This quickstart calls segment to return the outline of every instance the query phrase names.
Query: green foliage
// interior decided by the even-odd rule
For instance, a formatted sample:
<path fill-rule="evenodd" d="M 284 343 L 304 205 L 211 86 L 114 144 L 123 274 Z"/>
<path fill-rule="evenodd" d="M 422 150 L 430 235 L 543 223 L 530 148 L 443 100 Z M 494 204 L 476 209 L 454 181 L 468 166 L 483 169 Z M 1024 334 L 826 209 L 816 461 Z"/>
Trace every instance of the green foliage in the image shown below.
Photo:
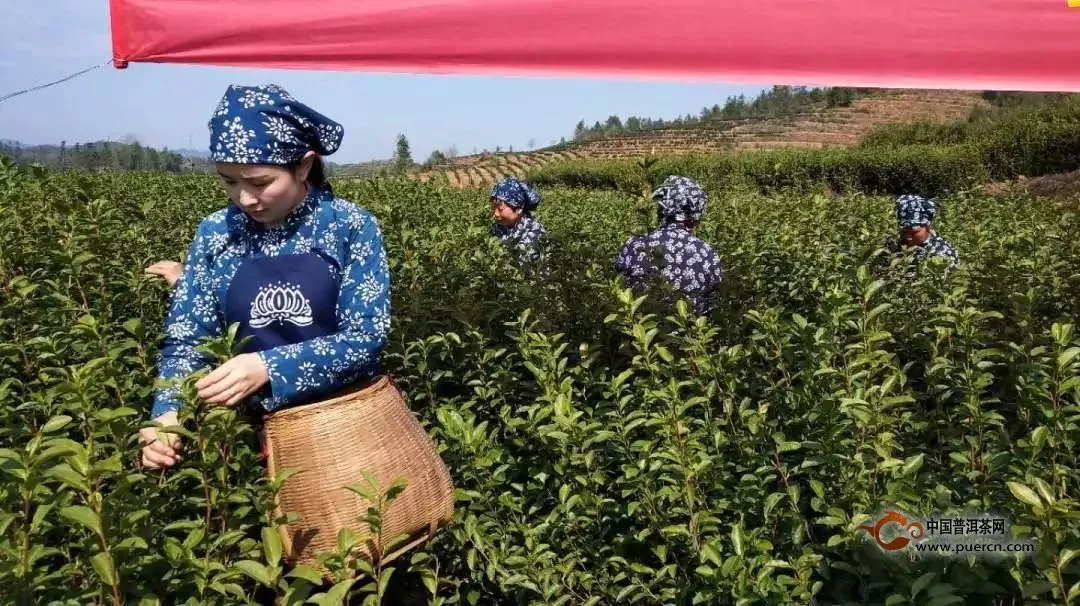
<path fill-rule="evenodd" d="M 934 196 L 960 192 L 987 181 L 1072 171 L 1080 167 L 1076 149 L 1080 149 L 1080 95 L 1060 95 L 1021 102 L 1003 102 L 1002 109 L 975 114 L 970 122 L 942 124 L 928 121 L 887 125 L 872 131 L 858 147 L 811 150 L 781 150 L 722 155 L 689 155 L 660 158 L 649 171 L 647 180 L 656 184 L 669 174 L 684 174 L 725 189 L 753 188 L 767 193 L 786 189 L 809 191 L 826 187 L 835 192 L 885 194 L 915 193 Z M 530 181 L 544 187 L 563 186 L 636 191 L 641 178 L 635 160 L 593 161 L 570 160 L 546 164 L 528 174 Z"/>
<path fill-rule="evenodd" d="M 862 147 L 875 148 L 920 145 L 964 145 L 976 149 L 991 178 L 1002 179 L 1070 171 L 1080 167 L 1077 150 L 1080 146 L 1080 95 L 1040 95 L 1033 98 L 1004 96 L 994 98 L 1000 103 L 994 110 L 974 113 L 969 121 L 964 123 L 940 124 L 929 122 L 887 125 L 879 128 L 869 134 L 862 143 Z"/>
<path fill-rule="evenodd" d="M 393 160 L 393 168 L 396 173 L 402 174 L 408 171 L 414 163 L 412 157 L 410 149 L 410 145 L 404 134 L 399 134 L 397 138 Z"/>
<path fill-rule="evenodd" d="M 722 189 L 750 188 L 766 192 L 827 186 L 834 191 L 851 193 L 856 192 L 884 194 L 917 193 L 932 196 L 965 189 L 986 181 L 988 174 L 975 147 L 961 145 L 951 146 L 912 145 L 898 148 L 866 149 L 786 150 L 730 155 L 692 155 L 662 158 L 648 170 L 647 180 L 655 185 L 671 174 L 687 175 Z M 614 189 L 624 191 L 634 190 L 640 180 L 640 171 L 635 160 L 596 162 L 566 161 L 544 165 L 529 175 L 530 181 L 539 185 Z"/>
<path fill-rule="evenodd" d="M 163 171 L 176 173 L 191 170 L 196 162 L 168 149 L 159 150 L 141 145 L 137 142 L 128 143 L 124 142 L 102 141 L 79 143 L 70 146 L 65 142 L 55 145 L 24 146 L 15 142 L 0 141 L 0 156 L 7 156 L 17 163 L 25 165 L 35 163 L 54 169 L 68 168 L 86 170 L 122 170 Z"/>
<path fill-rule="evenodd" d="M 428 169 L 448 163 L 448 157 L 440 150 L 433 150 L 428 159 L 423 163 L 423 168 Z"/>
<path fill-rule="evenodd" d="M 252 420 L 242 412 L 198 407 L 189 380 L 182 426 L 184 461 L 164 474 L 136 467 L 136 432 L 146 422 L 168 292 L 141 269 L 159 258 L 181 258 L 199 219 L 225 202 L 212 176 L 59 173 L 0 165 L 0 426 L 0 592 L 13 604 L 401 603 L 406 604 L 988 604 L 997 602 L 1067 605 L 1080 591 L 1080 507 L 1080 338 L 1073 324 L 1080 315 L 1080 216 L 1075 205 L 1024 196 L 943 198 L 937 228 L 959 248 L 963 265 L 949 280 L 930 264 L 910 283 L 883 267 L 871 270 L 883 237 L 896 232 L 891 200 L 858 194 L 835 200 L 819 195 L 716 191 L 699 234 L 717 247 L 726 268 L 723 303 L 711 322 L 636 299 L 613 280 L 612 259 L 627 236 L 651 225 L 639 193 L 664 161 L 626 166 L 625 192 L 547 189 L 539 215 L 554 239 L 549 277 L 537 283 L 521 273 L 487 232 L 485 193 L 396 180 L 337 184 L 340 195 L 360 202 L 380 219 L 393 273 L 393 326 L 385 360 L 453 473 L 458 498 L 456 518 L 429 545 L 383 567 L 346 558 L 356 537 L 341 533 L 337 552 L 324 558 L 332 578 L 282 562 L 269 497 L 287 478 L 264 479 Z M 915 514 L 997 511 L 1039 542 L 1040 552 L 1028 560 L 886 556 L 855 530 L 882 507 L 901 507 Z M 367 520 L 378 526 L 382 508 L 400 488 L 357 478 L 353 488 L 373 501 Z M 210 348 L 227 356 L 227 337 Z"/>
<path fill-rule="evenodd" d="M 615 115 L 609 116 L 605 122 L 596 122 L 590 127 L 582 121 L 575 126 L 573 141 L 579 142 L 651 130 L 677 128 L 692 128 L 712 121 L 727 120 L 768 119 L 807 113 L 820 109 L 848 106 L 856 99 L 867 94 L 869 90 L 842 87 L 818 88 L 775 86 L 749 101 L 742 95 L 729 97 L 724 104 L 703 108 L 698 115 L 688 115 L 669 120 L 630 116 L 624 120 Z"/>

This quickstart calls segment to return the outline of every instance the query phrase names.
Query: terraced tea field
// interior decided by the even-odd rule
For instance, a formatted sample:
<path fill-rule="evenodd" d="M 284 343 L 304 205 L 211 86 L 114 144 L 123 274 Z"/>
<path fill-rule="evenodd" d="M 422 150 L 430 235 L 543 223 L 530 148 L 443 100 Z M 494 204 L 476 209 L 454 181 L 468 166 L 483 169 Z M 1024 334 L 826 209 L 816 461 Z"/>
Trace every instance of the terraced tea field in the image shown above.
<path fill-rule="evenodd" d="M 653 130 L 573 144 L 563 150 L 472 155 L 459 157 L 446 164 L 415 175 L 422 182 L 443 179 L 452 186 L 484 186 L 506 176 L 522 177 L 529 171 L 556 160 L 585 158 L 592 159 L 620 159 L 677 155 L 689 153 L 728 153 L 760 150 L 797 149 L 850 146 L 857 143 L 873 129 L 884 124 L 917 120 L 948 122 L 966 120 L 976 108 L 986 108 L 989 104 L 976 93 L 963 91 L 900 91 L 881 91 L 855 100 L 850 106 L 825 109 L 773 120 L 716 120 L 702 126 Z"/>

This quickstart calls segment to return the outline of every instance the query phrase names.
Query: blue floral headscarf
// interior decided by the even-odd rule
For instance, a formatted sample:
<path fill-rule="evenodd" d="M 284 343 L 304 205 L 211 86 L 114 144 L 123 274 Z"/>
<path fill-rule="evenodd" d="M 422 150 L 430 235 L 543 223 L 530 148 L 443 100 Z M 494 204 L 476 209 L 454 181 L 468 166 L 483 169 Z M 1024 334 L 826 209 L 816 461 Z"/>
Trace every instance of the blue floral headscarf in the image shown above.
<path fill-rule="evenodd" d="M 541 196 L 535 188 L 527 184 L 524 184 L 528 191 L 528 198 L 529 202 L 526 208 L 527 211 L 535 210 L 541 203 Z"/>
<path fill-rule="evenodd" d="M 289 93 L 276 84 L 258 86 L 231 85 L 226 91 L 208 125 L 210 132 L 211 161 L 245 164 L 293 165 L 298 163 L 309 150 L 324 156 L 332 154 L 340 147 L 344 133 L 342 125 L 326 117 L 293 98 Z"/>
<path fill-rule="evenodd" d="M 931 223 L 936 213 L 936 206 L 934 201 L 917 195 L 902 195 L 896 199 L 896 209 L 899 226 L 901 230 L 927 225 Z"/>
<path fill-rule="evenodd" d="M 512 208 L 529 212 L 535 210 L 541 202 L 541 196 L 536 190 L 527 184 L 515 178 L 505 178 L 494 185 L 491 191 L 490 197 L 501 201 Z"/>
<path fill-rule="evenodd" d="M 708 200 L 707 193 L 694 180 L 679 176 L 669 176 L 660 187 L 654 191 L 652 197 L 658 208 L 659 221 L 663 225 L 669 225 L 675 223 L 697 222 L 701 220 Z"/>

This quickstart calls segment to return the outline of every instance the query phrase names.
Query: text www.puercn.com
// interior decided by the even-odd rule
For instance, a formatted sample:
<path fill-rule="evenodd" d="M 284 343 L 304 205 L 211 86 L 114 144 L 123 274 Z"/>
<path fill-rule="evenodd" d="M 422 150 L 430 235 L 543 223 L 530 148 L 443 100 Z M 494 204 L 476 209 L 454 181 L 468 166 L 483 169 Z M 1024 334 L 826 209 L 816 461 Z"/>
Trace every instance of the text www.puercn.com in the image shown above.
<path fill-rule="evenodd" d="M 916 550 L 922 552 L 965 553 L 1034 553 L 1037 545 L 1024 543 L 1016 544 L 984 543 L 966 544 L 962 543 L 956 544 L 928 543 L 914 543 Z"/>

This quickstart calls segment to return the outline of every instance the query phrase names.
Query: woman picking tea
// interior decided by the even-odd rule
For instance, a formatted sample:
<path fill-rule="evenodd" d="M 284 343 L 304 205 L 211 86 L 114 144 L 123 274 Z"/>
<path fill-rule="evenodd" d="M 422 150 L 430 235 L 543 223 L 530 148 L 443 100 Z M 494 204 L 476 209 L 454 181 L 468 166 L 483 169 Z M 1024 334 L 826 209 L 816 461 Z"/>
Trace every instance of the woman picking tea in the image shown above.
<path fill-rule="evenodd" d="M 201 220 L 171 297 L 159 367 L 160 380 L 180 379 L 212 363 L 196 349 L 203 337 L 219 337 L 231 323 L 240 323 L 238 338 L 251 337 L 242 351 L 196 382 L 199 398 L 211 404 L 229 406 L 248 400 L 268 412 L 313 401 L 347 386 L 382 374 L 380 359 L 390 325 L 390 277 L 381 231 L 375 217 L 353 202 L 336 197 L 326 180 L 321 157 L 333 154 L 341 145 L 344 127 L 295 99 L 276 84 L 257 87 L 230 85 L 209 122 L 211 155 L 230 204 Z M 142 463 L 149 468 L 170 467 L 178 462 L 179 438 L 171 433 L 162 441 L 153 427 L 142 429 Z M 156 389 L 150 416 L 164 426 L 175 425 L 181 404 L 177 386 Z"/>

